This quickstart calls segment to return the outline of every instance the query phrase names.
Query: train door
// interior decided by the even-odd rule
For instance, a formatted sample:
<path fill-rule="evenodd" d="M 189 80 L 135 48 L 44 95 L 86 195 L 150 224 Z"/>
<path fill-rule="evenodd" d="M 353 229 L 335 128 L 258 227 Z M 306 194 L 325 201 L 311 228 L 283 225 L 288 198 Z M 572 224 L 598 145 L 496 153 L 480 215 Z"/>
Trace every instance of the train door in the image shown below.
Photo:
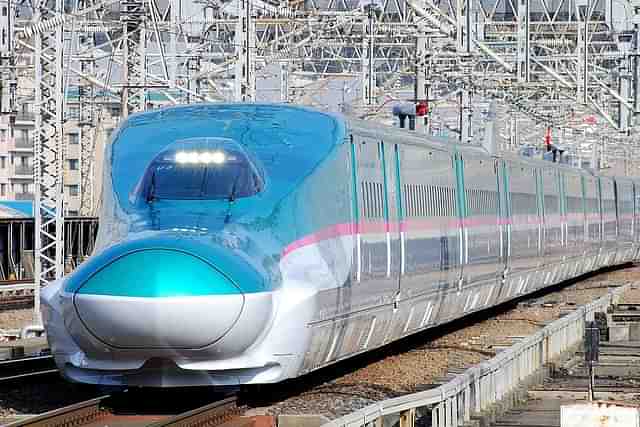
<path fill-rule="evenodd" d="M 397 144 L 385 143 L 384 141 L 379 144 L 382 163 L 385 193 L 384 195 L 385 203 L 386 228 L 387 250 L 388 254 L 387 259 L 387 277 L 396 283 L 396 300 L 400 298 L 401 262 L 401 216 L 400 207 L 398 203 L 400 198 L 399 181 L 399 176 L 397 168 L 398 152 L 399 148 Z"/>
<path fill-rule="evenodd" d="M 491 283 L 495 285 L 497 276 L 502 274 L 504 268 L 502 264 L 500 252 L 500 234 L 498 226 L 499 211 L 498 178 L 498 172 L 494 164 L 494 159 L 469 153 L 465 153 L 462 159 L 464 175 L 463 173 L 465 211 L 463 217 L 465 248 L 464 281 L 471 284 Z"/>
<path fill-rule="evenodd" d="M 587 263 L 586 270 L 591 270 L 595 268 L 595 262 L 600 249 L 600 231 L 601 221 L 599 201 L 599 192 L 597 178 L 592 176 L 586 176 L 583 178 L 584 186 L 585 214 L 586 221 L 585 232 L 585 250 L 587 253 Z"/>
<path fill-rule="evenodd" d="M 545 263 L 544 258 L 545 232 L 545 228 L 544 224 L 545 218 L 544 192 L 543 187 L 543 169 L 536 168 L 535 171 L 537 209 L 538 241 L 537 248 L 538 246 L 538 260 L 537 269 L 540 275 L 544 276 L 544 269 Z M 543 279 L 538 282 L 542 283 Z"/>
<path fill-rule="evenodd" d="M 391 196 L 395 197 L 395 192 L 389 192 L 388 183 L 389 176 L 387 166 L 388 151 L 380 140 L 354 135 L 352 150 L 353 162 L 355 166 L 354 180 L 357 193 L 357 214 L 356 262 L 355 281 L 360 286 L 354 286 L 351 300 L 355 302 L 352 307 L 353 311 L 395 303 L 399 286 L 399 247 L 397 225 L 392 223 L 390 215 L 394 215 L 393 221 L 397 221 L 396 209 L 390 204 Z"/>
<path fill-rule="evenodd" d="M 540 170 L 542 177 L 542 190 L 544 209 L 543 257 L 543 261 L 546 266 L 547 275 L 545 279 L 545 284 L 547 285 L 555 281 L 556 277 L 560 271 L 560 265 L 564 257 L 563 244 L 563 229 L 561 199 L 561 186 L 558 172 L 556 168 L 552 167 L 547 167 Z"/>
<path fill-rule="evenodd" d="M 618 252 L 618 262 L 629 261 L 633 258 L 632 252 L 634 241 L 634 188 L 632 180 L 622 179 L 616 179 L 614 185 L 616 196 L 616 209 L 618 225 L 618 238 L 617 242 L 620 249 Z"/>
<path fill-rule="evenodd" d="M 585 213 L 583 193 L 583 180 L 580 173 L 572 171 L 568 171 L 564 173 L 564 180 L 563 184 L 564 188 L 565 212 L 565 236 L 567 258 L 574 258 L 574 261 L 570 263 L 572 275 L 580 274 L 579 269 L 575 270 L 580 264 L 584 255 L 585 227 Z"/>
<path fill-rule="evenodd" d="M 509 272 L 510 276 L 517 277 L 531 281 L 532 273 L 539 266 L 539 243 L 541 202 L 539 204 L 538 187 L 538 176 L 537 169 L 526 164 L 510 160 L 505 162 L 506 171 L 508 175 L 509 219 L 511 231 L 510 235 Z"/>
<path fill-rule="evenodd" d="M 600 186 L 602 217 L 603 254 L 602 265 L 610 265 L 614 260 L 616 256 L 618 244 L 618 225 L 616 213 L 616 209 L 614 180 L 609 177 L 599 177 Z"/>
<path fill-rule="evenodd" d="M 506 280 L 510 269 L 512 227 L 511 212 L 510 177 L 508 172 L 507 161 L 496 159 L 494 166 L 498 172 L 496 176 L 499 193 L 499 220 L 498 220 L 500 235 L 500 251 L 502 262 L 502 272 L 499 271 L 499 279 L 503 284 Z"/>
<path fill-rule="evenodd" d="M 407 145 L 400 148 L 399 155 L 399 183 L 401 191 L 402 214 L 403 220 L 401 237 L 403 245 L 404 262 L 402 266 L 401 291 L 402 298 L 406 298 L 445 292 L 458 281 L 460 274 L 460 246 L 457 210 L 456 167 L 451 153 L 428 148 Z"/>

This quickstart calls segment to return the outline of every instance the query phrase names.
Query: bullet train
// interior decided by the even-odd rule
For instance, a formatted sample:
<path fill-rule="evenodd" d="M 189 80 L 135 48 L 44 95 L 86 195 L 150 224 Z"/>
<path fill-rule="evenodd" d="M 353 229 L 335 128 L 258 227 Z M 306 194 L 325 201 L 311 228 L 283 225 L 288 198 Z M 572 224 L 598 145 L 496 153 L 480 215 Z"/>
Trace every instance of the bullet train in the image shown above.
<path fill-rule="evenodd" d="M 607 177 L 549 162 L 516 157 L 495 157 L 476 147 L 288 105 L 234 104 L 204 104 L 168 108 L 130 116 L 115 132 L 106 150 L 99 230 L 94 254 L 71 274 L 44 289 L 41 298 L 47 337 L 59 370 L 71 381 L 103 385 L 160 387 L 273 383 L 292 378 L 404 337 L 599 268 L 637 259 L 640 246 L 640 181 Z"/>

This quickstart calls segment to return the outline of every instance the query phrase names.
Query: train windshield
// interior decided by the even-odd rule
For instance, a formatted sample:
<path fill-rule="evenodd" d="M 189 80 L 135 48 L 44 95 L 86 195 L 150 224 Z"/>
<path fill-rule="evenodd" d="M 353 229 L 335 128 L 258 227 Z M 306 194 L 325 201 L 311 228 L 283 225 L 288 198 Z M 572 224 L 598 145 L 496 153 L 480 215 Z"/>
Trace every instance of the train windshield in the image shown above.
<path fill-rule="evenodd" d="M 174 200 L 189 199 L 231 199 L 253 196 L 262 190 L 263 180 L 255 164 L 241 146 L 233 140 L 218 138 L 195 138 L 175 142 L 157 156 L 148 167 L 143 179 L 143 194 L 148 202 L 158 199 L 170 199 Z"/>

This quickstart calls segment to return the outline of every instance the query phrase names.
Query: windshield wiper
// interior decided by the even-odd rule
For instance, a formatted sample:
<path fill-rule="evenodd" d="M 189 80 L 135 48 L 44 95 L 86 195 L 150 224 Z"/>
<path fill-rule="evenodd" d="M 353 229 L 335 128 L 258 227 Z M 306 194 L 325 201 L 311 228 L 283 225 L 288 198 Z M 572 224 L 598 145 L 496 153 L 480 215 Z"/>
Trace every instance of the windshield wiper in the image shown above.
<path fill-rule="evenodd" d="M 228 199 L 228 203 L 227 212 L 225 218 L 225 223 L 228 223 L 231 217 L 231 208 L 234 202 L 235 202 L 237 189 L 237 183 L 240 176 L 240 173 L 238 173 L 235 178 Z"/>
<path fill-rule="evenodd" d="M 155 185 L 156 187 L 155 181 L 156 177 L 155 174 L 155 170 L 152 174 L 151 178 L 151 182 L 149 190 L 146 196 L 146 201 L 148 204 L 154 201 L 155 199 Z"/>

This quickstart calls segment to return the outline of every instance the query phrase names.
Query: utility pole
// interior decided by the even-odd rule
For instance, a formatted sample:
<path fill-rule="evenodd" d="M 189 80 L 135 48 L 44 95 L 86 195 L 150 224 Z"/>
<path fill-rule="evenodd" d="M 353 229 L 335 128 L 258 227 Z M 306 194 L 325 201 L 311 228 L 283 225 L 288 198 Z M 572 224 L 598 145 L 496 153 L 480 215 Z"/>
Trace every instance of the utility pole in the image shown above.
<path fill-rule="evenodd" d="M 418 25 L 417 29 L 416 44 L 415 84 L 414 95 L 416 105 L 428 102 L 428 96 L 426 82 L 426 58 L 428 46 L 427 47 L 428 40 L 426 36 L 426 28 L 422 25 Z M 416 131 L 425 132 L 428 122 L 428 116 L 426 115 L 423 117 L 416 117 Z"/>
<path fill-rule="evenodd" d="M 456 8 L 457 18 L 456 22 L 457 26 L 457 46 L 459 55 L 464 58 L 465 66 L 470 67 L 467 71 L 469 79 L 473 78 L 472 49 L 472 13 L 470 0 L 462 1 L 457 2 Z M 458 119 L 459 141 L 462 143 L 470 142 L 472 135 L 472 128 L 471 124 L 472 114 L 472 103 L 471 94 L 469 89 L 470 85 L 465 82 L 458 95 L 459 114 Z"/>
<path fill-rule="evenodd" d="M 95 105 L 96 97 L 94 86 L 85 79 L 81 79 L 79 86 L 80 119 L 79 121 L 80 133 L 79 137 L 80 141 L 80 180 L 81 178 L 80 193 L 81 198 L 80 211 L 81 215 L 89 216 L 93 215 L 94 203 L 94 180 L 93 171 L 95 155 Z M 95 61 L 92 53 L 89 58 L 80 60 L 80 66 L 81 70 L 84 75 L 95 75 Z"/>
<path fill-rule="evenodd" d="M 583 44 L 582 66 L 583 74 L 582 72 L 583 84 L 582 95 L 583 97 L 582 102 L 586 105 L 588 102 L 588 83 L 589 77 L 588 62 L 589 30 L 589 22 L 591 14 L 590 7 L 590 1 L 586 0 L 584 19 Z"/>
<path fill-rule="evenodd" d="M 172 90 L 175 87 L 177 82 L 177 70 L 178 66 L 177 49 L 177 36 L 179 29 L 179 22 L 181 6 L 181 0 L 169 0 L 171 27 L 169 33 L 169 85 Z"/>
<path fill-rule="evenodd" d="M 125 117 L 134 112 L 144 111 L 146 107 L 146 36 L 145 21 L 146 13 L 144 0 L 127 0 L 121 2 L 121 14 L 120 19 L 123 24 L 123 73 L 124 85 L 122 91 L 122 116 Z"/>
<path fill-rule="evenodd" d="M 637 118 L 640 113 L 640 4 L 636 3 L 632 5 L 634 8 L 633 27 L 634 31 L 633 40 L 633 51 L 632 60 L 633 64 L 632 68 L 633 76 L 633 104 L 634 108 L 633 115 L 634 116 L 633 125 L 637 125 Z"/>
<path fill-rule="evenodd" d="M 236 53 L 234 99 L 239 102 L 254 102 L 256 94 L 255 81 L 255 66 L 256 44 L 255 25 L 252 13 L 252 0 L 238 0 L 238 13 L 234 44 L 235 42 Z"/>
<path fill-rule="evenodd" d="M 15 63 L 14 40 L 14 35 L 15 5 L 15 1 L 5 0 L 0 0 L 0 114 L 10 116 L 9 124 L 13 124 L 17 111 L 16 100 L 17 83 Z"/>
<path fill-rule="evenodd" d="M 375 72 L 375 38 L 376 5 L 371 3 L 366 6 L 367 14 L 367 20 L 364 24 L 363 32 L 366 36 L 363 41 L 362 67 L 362 71 L 363 91 L 362 89 L 363 104 L 370 106 L 375 104 L 376 79 Z"/>
<path fill-rule="evenodd" d="M 63 274 L 63 238 L 64 228 L 63 205 L 63 157 L 64 153 L 63 140 L 63 22 L 59 21 L 56 25 L 46 25 L 54 22 L 63 12 L 63 0 L 56 0 L 54 9 L 48 8 L 46 2 L 35 3 L 32 23 L 35 51 L 35 140 L 34 149 L 35 221 L 36 235 L 34 252 L 35 258 L 34 321 L 41 323 L 40 304 L 40 287 L 60 278 Z"/>
<path fill-rule="evenodd" d="M 517 40 L 517 78 L 519 82 L 529 82 L 530 78 L 530 7 L 529 0 L 518 0 Z"/>
<path fill-rule="evenodd" d="M 280 61 L 280 101 L 284 103 L 289 103 L 289 63 L 286 61 Z"/>
<path fill-rule="evenodd" d="M 519 143 L 518 138 L 518 120 L 516 111 L 512 111 L 509 115 L 509 144 L 511 150 L 516 150 Z"/>

